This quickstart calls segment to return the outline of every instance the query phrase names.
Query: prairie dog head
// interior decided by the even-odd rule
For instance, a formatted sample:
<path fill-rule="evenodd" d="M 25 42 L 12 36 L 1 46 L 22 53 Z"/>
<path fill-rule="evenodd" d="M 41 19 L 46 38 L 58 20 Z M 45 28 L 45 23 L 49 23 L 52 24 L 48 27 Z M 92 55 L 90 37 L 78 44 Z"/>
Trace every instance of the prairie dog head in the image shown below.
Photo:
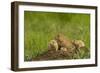
<path fill-rule="evenodd" d="M 85 43 L 81 40 L 74 40 L 73 43 L 77 48 L 80 48 L 85 47 Z"/>
<path fill-rule="evenodd" d="M 65 40 L 65 36 L 61 34 L 58 34 L 55 38 L 57 41 L 62 42 Z"/>
<path fill-rule="evenodd" d="M 58 44 L 56 40 L 51 40 L 49 43 L 49 48 L 54 49 L 57 51 L 58 49 Z"/>

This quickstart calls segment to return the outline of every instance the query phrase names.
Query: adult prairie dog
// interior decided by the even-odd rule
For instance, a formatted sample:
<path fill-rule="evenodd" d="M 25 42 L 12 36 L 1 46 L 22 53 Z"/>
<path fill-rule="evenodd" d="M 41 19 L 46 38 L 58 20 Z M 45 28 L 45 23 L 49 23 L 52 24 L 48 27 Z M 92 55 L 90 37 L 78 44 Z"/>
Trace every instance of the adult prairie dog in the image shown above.
<path fill-rule="evenodd" d="M 64 35 L 60 34 L 58 34 L 55 38 L 56 42 L 57 40 L 58 45 L 58 49 L 62 49 L 62 46 L 65 50 L 65 47 L 68 51 L 74 49 L 75 46 L 73 45 L 72 41 L 66 38 L 65 37 Z"/>

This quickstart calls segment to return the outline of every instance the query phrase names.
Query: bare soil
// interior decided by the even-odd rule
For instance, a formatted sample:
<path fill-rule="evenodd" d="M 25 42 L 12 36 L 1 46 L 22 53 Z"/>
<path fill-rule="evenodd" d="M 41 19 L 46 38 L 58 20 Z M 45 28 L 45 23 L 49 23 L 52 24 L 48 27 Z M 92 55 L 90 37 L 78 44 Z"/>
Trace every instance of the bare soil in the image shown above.
<path fill-rule="evenodd" d="M 56 51 L 52 49 L 50 50 L 49 50 L 42 54 L 37 56 L 38 57 L 33 58 L 33 61 L 37 61 L 48 60 L 61 60 L 68 59 L 72 59 L 72 58 L 74 54 L 74 52 L 70 51 L 72 52 L 67 52 L 60 50 Z"/>

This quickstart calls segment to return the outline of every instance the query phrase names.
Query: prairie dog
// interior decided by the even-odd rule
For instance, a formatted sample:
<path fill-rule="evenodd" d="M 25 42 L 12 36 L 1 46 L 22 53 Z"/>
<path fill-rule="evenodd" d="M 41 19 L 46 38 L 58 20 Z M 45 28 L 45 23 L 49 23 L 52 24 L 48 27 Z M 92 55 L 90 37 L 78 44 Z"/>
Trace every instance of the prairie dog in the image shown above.
<path fill-rule="evenodd" d="M 51 40 L 49 43 L 49 48 L 51 49 L 55 49 L 57 52 L 58 48 L 58 44 L 56 40 Z"/>
<path fill-rule="evenodd" d="M 62 46 L 64 50 L 66 47 L 67 50 L 71 50 L 75 47 L 74 46 L 71 40 L 70 40 L 66 38 L 65 37 L 64 35 L 60 34 L 58 34 L 55 38 L 56 42 L 57 40 L 58 45 L 58 49 L 62 49 Z"/>
<path fill-rule="evenodd" d="M 76 48 L 80 48 L 85 47 L 85 43 L 81 40 L 74 40 L 73 42 Z"/>

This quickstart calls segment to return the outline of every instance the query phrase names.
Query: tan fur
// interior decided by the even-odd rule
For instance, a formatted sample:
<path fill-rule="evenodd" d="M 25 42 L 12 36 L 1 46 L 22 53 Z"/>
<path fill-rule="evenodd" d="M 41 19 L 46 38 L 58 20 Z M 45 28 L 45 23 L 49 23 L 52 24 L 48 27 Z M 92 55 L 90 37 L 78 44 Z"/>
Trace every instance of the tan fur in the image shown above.
<path fill-rule="evenodd" d="M 85 47 L 85 43 L 81 40 L 74 40 L 73 42 L 77 48 L 80 48 Z"/>
<path fill-rule="evenodd" d="M 52 49 L 56 50 L 57 52 L 58 48 L 58 44 L 56 40 L 51 40 L 49 43 L 49 48 Z"/>
<path fill-rule="evenodd" d="M 61 47 L 61 51 L 67 52 L 68 51 L 67 48 L 63 47 Z"/>
<path fill-rule="evenodd" d="M 58 48 L 62 48 L 63 46 L 64 50 L 66 48 L 68 50 L 72 50 L 73 47 L 74 49 L 74 44 L 73 46 L 72 41 L 66 38 L 65 37 L 64 35 L 60 34 L 59 34 L 55 37 L 55 41 L 56 40 L 58 44 Z"/>

